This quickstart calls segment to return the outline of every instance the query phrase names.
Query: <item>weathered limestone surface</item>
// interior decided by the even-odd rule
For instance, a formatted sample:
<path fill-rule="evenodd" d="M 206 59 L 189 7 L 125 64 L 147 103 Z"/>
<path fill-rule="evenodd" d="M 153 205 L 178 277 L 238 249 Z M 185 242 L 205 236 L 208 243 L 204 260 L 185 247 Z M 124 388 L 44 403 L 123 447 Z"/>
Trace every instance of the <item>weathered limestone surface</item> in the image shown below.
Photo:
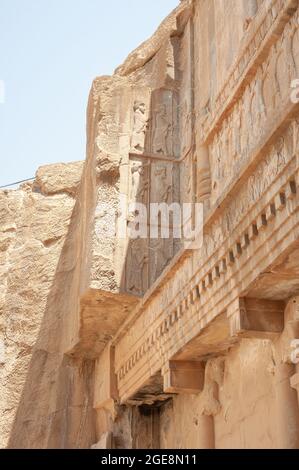
<path fill-rule="evenodd" d="M 243 340 L 242 344 L 234 348 L 227 357 L 223 383 L 221 384 L 219 397 L 222 405 L 218 410 L 216 406 L 215 430 L 218 449 L 237 448 L 243 449 L 254 448 L 275 448 L 278 444 L 275 434 L 276 427 L 273 409 L 275 405 L 274 368 L 272 348 L 269 341 Z M 161 448 L 204 448 L 206 430 L 205 423 L 202 419 L 203 404 L 201 395 L 189 397 L 182 395 L 176 398 L 164 408 L 161 418 Z M 183 433 L 176 431 L 183 428 Z"/>
<path fill-rule="evenodd" d="M 93 385 L 93 363 L 70 360 L 63 353 L 63 326 L 69 294 L 70 279 L 73 267 L 68 258 L 76 214 L 76 202 L 82 171 L 82 163 L 64 165 L 53 165 L 40 168 L 35 182 L 24 186 L 16 191 L 0 191 L 1 232 L 1 288 L 0 317 L 1 363 L 0 367 L 1 447 L 17 447 L 26 448 L 87 446 L 93 438 L 82 425 L 92 421 L 93 409 L 88 397 Z"/>
<path fill-rule="evenodd" d="M 92 84 L 87 111 L 87 156 L 85 164 L 52 165 L 39 169 L 34 182 L 15 191 L 0 192 L 0 401 L 1 447 L 116 448 L 299 448 L 299 366 L 295 364 L 292 343 L 299 338 L 298 296 L 299 292 L 299 104 L 290 100 L 292 80 L 299 77 L 299 0 L 183 0 L 165 20 L 154 35 L 129 55 L 112 76 L 97 77 Z M 152 215 L 152 203 L 178 204 L 202 202 L 204 208 L 203 245 L 194 249 L 176 236 L 174 224 L 167 238 L 150 238 L 148 222 L 139 223 L 145 238 L 121 237 L 122 230 L 137 223 L 141 202 Z M 157 218 L 157 227 L 165 228 Z"/>

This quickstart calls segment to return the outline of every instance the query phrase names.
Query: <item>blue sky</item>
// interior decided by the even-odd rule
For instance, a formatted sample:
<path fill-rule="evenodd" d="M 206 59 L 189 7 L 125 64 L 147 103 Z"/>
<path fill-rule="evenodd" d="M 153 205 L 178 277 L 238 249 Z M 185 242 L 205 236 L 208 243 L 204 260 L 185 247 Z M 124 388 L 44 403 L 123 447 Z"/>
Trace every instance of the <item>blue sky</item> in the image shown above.
<path fill-rule="evenodd" d="M 178 0 L 0 0 L 0 83 L 5 82 L 5 103 L 0 105 L 0 186 L 19 180 L 32 177 L 39 166 L 50 163 L 81 160 L 85 158 L 85 117 L 88 94 L 92 80 L 95 76 L 110 74 L 124 60 L 128 53 L 153 33 L 160 22 L 179 2 Z"/>

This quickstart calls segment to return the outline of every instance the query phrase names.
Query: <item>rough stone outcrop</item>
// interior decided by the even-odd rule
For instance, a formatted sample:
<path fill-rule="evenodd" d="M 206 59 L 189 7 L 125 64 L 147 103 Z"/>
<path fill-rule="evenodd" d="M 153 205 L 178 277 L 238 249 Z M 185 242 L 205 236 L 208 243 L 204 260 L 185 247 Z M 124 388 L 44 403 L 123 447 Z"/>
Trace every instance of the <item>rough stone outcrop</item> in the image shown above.
<path fill-rule="evenodd" d="M 35 190 L 40 190 L 43 195 L 52 195 L 62 193 L 68 194 L 74 197 L 78 194 L 78 190 L 82 176 L 83 166 L 83 162 L 73 162 L 75 163 L 63 164 L 49 165 L 41 167 L 37 172 L 34 187 Z"/>
<path fill-rule="evenodd" d="M 13 447 L 24 448 L 86 446 L 92 438 L 86 429 L 79 431 L 84 422 L 92 421 L 92 403 L 88 403 L 88 395 L 93 385 L 92 364 L 73 361 L 64 356 L 63 345 L 63 326 L 70 286 L 69 281 L 76 258 L 76 249 L 69 258 L 66 253 L 70 248 L 76 214 L 76 196 L 78 192 L 82 173 L 82 163 L 64 165 L 52 165 L 40 168 L 34 183 L 25 185 L 17 191 L 0 191 L 1 244 L 0 259 L 1 269 L 0 336 L 1 347 L 0 382 L 1 447 Z M 72 433 L 68 424 L 72 425 Z"/>

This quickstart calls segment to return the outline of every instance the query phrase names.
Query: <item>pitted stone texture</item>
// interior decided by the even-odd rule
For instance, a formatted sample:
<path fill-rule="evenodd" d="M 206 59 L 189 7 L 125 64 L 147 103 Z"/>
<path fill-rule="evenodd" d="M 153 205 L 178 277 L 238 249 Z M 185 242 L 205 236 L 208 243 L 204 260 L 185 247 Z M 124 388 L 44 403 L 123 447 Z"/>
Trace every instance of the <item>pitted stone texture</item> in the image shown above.
<path fill-rule="evenodd" d="M 54 164 L 41 167 L 37 172 L 34 187 L 46 195 L 50 195 L 62 193 L 66 193 L 74 196 L 77 194 L 82 174 L 84 162 L 73 162 L 75 163 L 61 164 Z"/>

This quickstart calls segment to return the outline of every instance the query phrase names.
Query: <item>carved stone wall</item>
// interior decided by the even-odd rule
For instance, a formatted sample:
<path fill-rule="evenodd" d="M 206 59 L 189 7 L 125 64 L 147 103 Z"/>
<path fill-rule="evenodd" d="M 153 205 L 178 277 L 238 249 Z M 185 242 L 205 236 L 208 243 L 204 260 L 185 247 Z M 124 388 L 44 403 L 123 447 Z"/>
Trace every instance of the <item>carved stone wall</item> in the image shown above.
<path fill-rule="evenodd" d="M 274 410 L 275 406 L 275 395 L 273 355 L 270 341 L 243 340 L 241 344 L 233 349 L 226 357 L 223 381 L 220 386 L 219 399 L 218 405 L 214 409 L 216 447 L 220 449 L 241 448 L 239 449 L 270 448 L 279 447 L 279 442 L 275 433 L 276 427 Z M 174 398 L 172 403 L 164 405 L 161 417 L 161 448 L 205 448 L 206 444 L 207 423 L 203 417 L 202 396 L 186 396 L 182 395 Z M 208 400 L 213 398 L 210 390 Z"/>
<path fill-rule="evenodd" d="M 83 172 L 81 163 L 40 169 L 34 183 L 15 192 L 0 192 L 1 237 L 0 241 L 1 277 L 4 288 L 0 294 L 0 345 L 5 344 L 5 356 L 0 349 L 1 447 L 187 448 L 299 448 L 298 366 L 291 361 L 290 342 L 299 337 L 298 316 L 299 271 L 298 266 L 299 243 L 299 105 L 290 99 L 291 81 L 299 75 L 299 0 L 184 0 L 163 22 L 154 35 L 133 52 L 111 77 L 99 77 L 93 82 L 87 110 L 87 157 Z M 139 219 L 142 203 L 149 217 L 154 213 L 152 203 L 177 204 L 202 202 L 204 211 L 203 247 L 191 250 L 176 235 L 173 225 L 167 238 L 151 237 L 149 219 Z M 120 231 L 131 227 L 145 236 L 120 237 Z M 156 220 L 158 232 L 164 228 L 162 218 Z"/>

